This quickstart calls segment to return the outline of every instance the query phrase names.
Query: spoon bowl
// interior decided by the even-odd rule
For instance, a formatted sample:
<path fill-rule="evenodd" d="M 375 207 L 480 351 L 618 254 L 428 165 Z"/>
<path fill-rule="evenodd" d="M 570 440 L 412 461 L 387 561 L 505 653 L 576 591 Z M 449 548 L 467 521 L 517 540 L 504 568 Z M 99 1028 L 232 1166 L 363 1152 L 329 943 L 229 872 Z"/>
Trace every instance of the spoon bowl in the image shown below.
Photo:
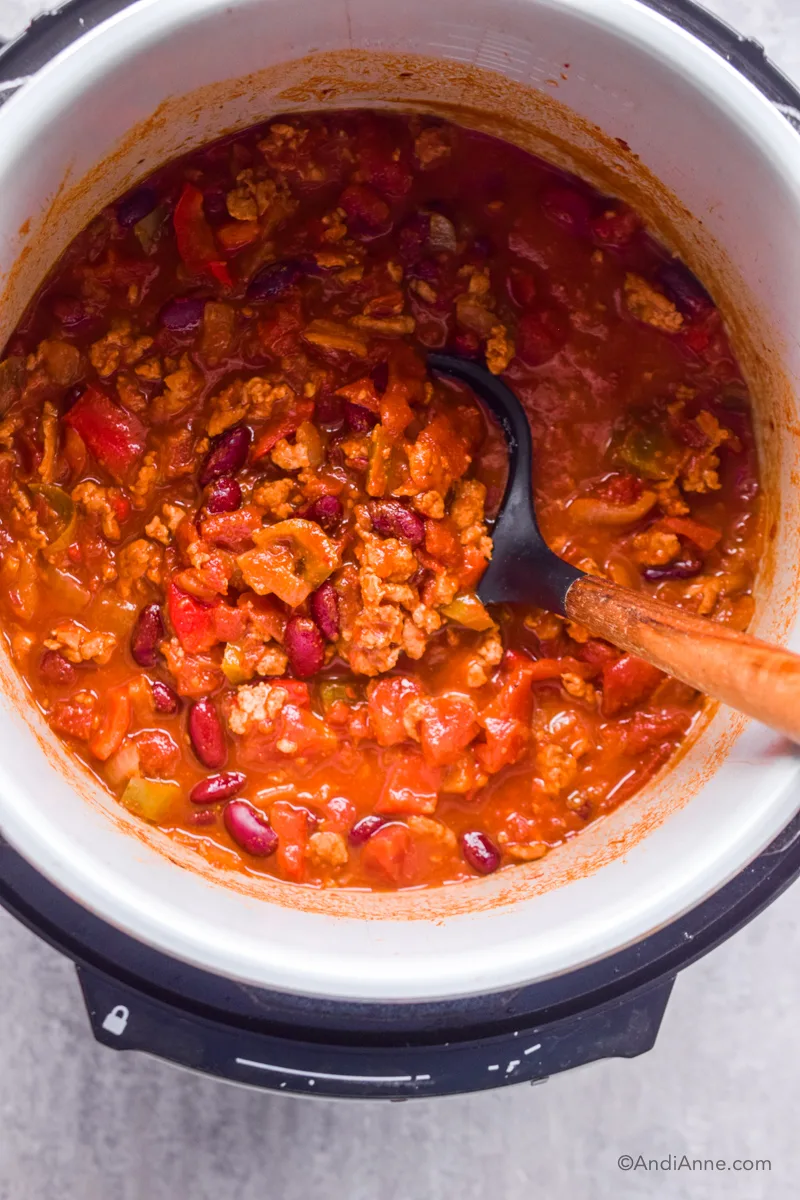
<path fill-rule="evenodd" d="M 590 632 L 692 686 L 800 742 L 800 656 L 712 621 L 600 577 L 588 575 L 564 561 L 546 545 L 539 528 L 533 501 L 533 448 L 529 421 L 520 400 L 509 386 L 481 365 L 454 356 L 432 353 L 427 357 L 430 371 L 466 384 L 496 416 L 504 432 L 509 450 L 509 475 L 493 536 L 493 555 L 477 591 L 484 604 L 527 604 L 549 610 L 585 626 Z"/>

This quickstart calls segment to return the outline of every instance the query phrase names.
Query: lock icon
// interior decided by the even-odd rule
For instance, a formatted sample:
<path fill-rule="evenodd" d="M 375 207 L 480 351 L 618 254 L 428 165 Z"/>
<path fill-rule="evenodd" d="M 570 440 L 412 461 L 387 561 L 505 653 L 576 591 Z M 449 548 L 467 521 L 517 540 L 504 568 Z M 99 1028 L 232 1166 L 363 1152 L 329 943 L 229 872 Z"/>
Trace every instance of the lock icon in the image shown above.
<path fill-rule="evenodd" d="M 105 1017 L 102 1023 L 102 1028 L 106 1031 L 115 1036 L 121 1036 L 126 1028 L 130 1016 L 129 1009 L 125 1006 L 120 1004 L 115 1006 Z"/>

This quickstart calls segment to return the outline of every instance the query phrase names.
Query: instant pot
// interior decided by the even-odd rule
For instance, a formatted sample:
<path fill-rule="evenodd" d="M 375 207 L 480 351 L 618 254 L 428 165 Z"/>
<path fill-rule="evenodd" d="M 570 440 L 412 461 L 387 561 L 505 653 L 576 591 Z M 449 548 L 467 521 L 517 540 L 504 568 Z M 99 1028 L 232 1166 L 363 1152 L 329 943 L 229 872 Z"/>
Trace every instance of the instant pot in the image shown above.
<path fill-rule="evenodd" d="M 95 1038 L 116 1050 L 139 1050 L 237 1083 L 305 1095 L 406 1099 L 530 1082 L 601 1058 L 637 1056 L 653 1046 L 676 974 L 764 909 L 800 872 L 799 752 L 767 730 L 720 709 L 667 775 L 542 862 L 439 890 L 393 895 L 314 892 L 255 877 L 225 878 L 153 829 L 142 830 L 75 765 L 27 702 L 19 680 L 4 657 L 0 664 L 0 900 L 9 911 L 75 962 Z M 800 427 L 796 319 L 800 300 L 800 95 L 759 47 L 686 0 L 409 0 L 401 7 L 373 0 L 74 0 L 42 16 L 0 54 L 0 345 L 4 342 L 47 269 L 94 212 L 169 156 L 284 109 L 395 103 L 404 107 L 443 106 L 468 123 L 504 120 L 508 136 L 634 200 L 702 276 L 724 308 L 757 395 L 762 468 L 770 488 L 771 552 L 764 561 L 755 628 L 797 650 Z"/>

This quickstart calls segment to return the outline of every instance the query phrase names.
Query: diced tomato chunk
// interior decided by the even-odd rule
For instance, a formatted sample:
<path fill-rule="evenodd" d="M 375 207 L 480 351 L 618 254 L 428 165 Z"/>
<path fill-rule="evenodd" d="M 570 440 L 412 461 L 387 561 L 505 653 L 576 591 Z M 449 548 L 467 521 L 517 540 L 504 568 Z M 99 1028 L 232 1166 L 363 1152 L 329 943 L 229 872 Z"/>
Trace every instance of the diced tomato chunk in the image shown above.
<path fill-rule="evenodd" d="M 294 807 L 286 801 L 276 801 L 272 806 L 270 812 L 270 822 L 279 839 L 276 858 L 279 871 L 283 878 L 293 882 L 303 882 L 306 872 L 305 854 L 309 833 L 309 818 L 307 810 Z"/>
<path fill-rule="evenodd" d="M 643 481 L 636 476 L 628 474 L 614 476 L 603 484 L 600 490 L 603 497 L 610 502 L 624 507 L 635 503 L 641 496 L 643 489 Z"/>
<path fill-rule="evenodd" d="M 96 698 L 90 693 L 80 693 L 76 696 L 55 702 L 49 714 L 49 723 L 56 732 L 68 735 L 83 741 L 88 741 L 94 730 L 97 719 Z"/>
<path fill-rule="evenodd" d="M 173 771 L 180 761 L 180 751 L 174 740 L 166 731 L 158 729 L 146 729 L 136 735 L 134 739 L 143 773 L 147 776 L 163 777 Z"/>
<path fill-rule="evenodd" d="M 127 687 L 112 688 L 106 695 L 104 701 L 104 722 L 89 742 L 89 750 L 95 758 L 106 762 L 121 746 L 130 725 L 132 707 Z"/>
<path fill-rule="evenodd" d="M 558 354 L 567 342 L 570 328 L 568 319 L 561 309 L 549 308 L 541 308 L 524 313 L 517 328 L 516 350 L 518 358 L 529 367 L 541 366 Z"/>
<path fill-rule="evenodd" d="M 513 764 L 521 757 L 528 745 L 530 738 L 529 726 L 519 719 L 488 716 L 482 718 L 485 734 L 485 742 L 477 743 L 474 748 L 475 755 L 482 768 L 489 774 L 495 774 L 504 767 Z"/>
<path fill-rule="evenodd" d="M 457 572 L 460 587 L 461 591 L 471 591 L 475 590 L 486 569 L 488 562 L 478 546 L 472 545 L 463 547 L 462 554 L 462 563 Z"/>
<path fill-rule="evenodd" d="M 299 299 L 293 299 L 276 306 L 259 321 L 258 328 L 259 338 L 264 350 L 276 358 L 280 359 L 288 356 L 296 350 L 305 321 Z"/>
<path fill-rule="evenodd" d="M 391 136 L 371 123 L 367 123 L 359 133 L 357 144 L 356 157 L 359 177 L 386 195 L 392 197 L 400 197 L 405 195 L 411 187 L 413 178 L 409 159 L 404 150 L 395 145 Z"/>
<path fill-rule="evenodd" d="M 483 712 L 482 720 L 487 717 L 529 721 L 533 710 L 533 698 L 531 689 L 533 680 L 534 661 L 513 651 L 508 651 L 504 657 L 499 691 Z"/>
<path fill-rule="evenodd" d="M 430 765 L 417 752 L 409 752 L 407 756 L 397 760 L 389 767 L 382 792 L 374 811 L 380 814 L 430 814 L 434 812 L 437 804 L 442 775 L 440 768 Z"/>
<path fill-rule="evenodd" d="M 391 214 L 388 204 L 372 189 L 364 185 L 354 184 L 344 189 L 339 198 L 339 205 L 345 212 L 348 225 L 356 236 L 360 233 L 374 234 L 388 230 L 391 222 Z"/>
<path fill-rule="evenodd" d="M 462 548 L 454 524 L 451 519 L 446 517 L 442 519 L 427 518 L 425 522 L 425 548 L 428 554 L 446 566 L 455 567 L 461 563 L 463 555 Z"/>
<path fill-rule="evenodd" d="M 203 540 L 212 544 L 236 553 L 243 551 L 252 543 L 252 535 L 263 525 L 261 511 L 255 506 L 249 505 L 232 512 L 221 513 L 208 516 L 202 521 L 201 531 Z"/>
<path fill-rule="evenodd" d="M 477 711 L 475 702 L 468 696 L 453 692 L 444 694 L 429 702 L 419 726 L 420 740 L 424 757 L 427 763 L 434 766 L 446 766 L 455 762 L 461 753 L 478 734 L 479 726 L 476 719 Z"/>
<path fill-rule="evenodd" d="M 181 650 L 176 654 L 172 647 L 168 646 L 165 652 L 169 669 L 175 681 L 175 687 L 180 697 L 199 698 L 212 694 L 224 681 L 224 674 L 208 655 L 197 655 L 186 653 Z"/>
<path fill-rule="evenodd" d="M 584 643 L 580 644 L 576 652 L 582 660 L 599 667 L 603 668 L 618 661 L 621 655 L 618 649 L 603 641 L 596 639 L 589 639 Z"/>
<path fill-rule="evenodd" d="M 664 673 L 636 656 L 625 654 L 616 662 L 604 668 L 602 677 L 603 691 L 603 713 L 607 716 L 612 716 L 646 698 L 664 677 Z"/>
<path fill-rule="evenodd" d="M 124 482 L 144 452 L 147 436 L 146 428 L 137 416 L 123 408 L 98 388 L 90 385 L 63 418 L 64 423 L 75 430 L 99 464 L 103 467 L 119 482 Z"/>
<path fill-rule="evenodd" d="M 195 654 L 208 650 L 219 641 L 215 626 L 215 609 L 218 605 L 219 601 L 209 605 L 201 602 L 172 583 L 168 587 L 167 600 L 168 615 L 173 629 L 186 653 Z"/>
<path fill-rule="evenodd" d="M 384 678 L 371 682 L 367 690 L 367 702 L 370 726 L 374 737 L 380 746 L 391 747 L 410 739 L 403 721 L 403 716 L 410 702 L 423 694 L 423 689 L 419 680 L 402 676 Z"/>
<path fill-rule="evenodd" d="M 407 858 L 411 845 L 411 836 L 407 826 L 391 824 L 377 830 L 365 844 L 361 853 L 361 859 L 364 867 L 376 869 L 389 880 L 397 885 L 402 879 Z"/>
<path fill-rule="evenodd" d="M 277 743 L 289 743 L 297 749 L 290 752 L 299 756 L 320 756 L 334 751 L 338 744 L 337 735 L 324 720 L 308 709 L 300 708 L 296 703 L 287 703 L 278 716 L 276 724 Z"/>
<path fill-rule="evenodd" d="M 629 718 L 622 720 L 610 729 L 606 740 L 617 746 L 620 753 L 636 758 L 654 746 L 677 739 L 687 731 L 691 723 L 692 713 L 682 709 L 665 709 L 654 711 L 636 712 Z"/>
<path fill-rule="evenodd" d="M 357 818 L 358 812 L 355 804 L 349 799 L 340 795 L 335 795 L 326 802 L 324 807 L 325 819 L 325 829 L 333 832 L 346 833 L 351 829 Z"/>
<path fill-rule="evenodd" d="M 308 685 L 303 682 L 294 680 L 280 679 L 280 687 L 288 693 L 288 702 L 300 708 L 310 708 L 310 695 Z"/>
<path fill-rule="evenodd" d="M 235 608 L 223 602 L 215 605 L 211 610 L 214 634 L 217 642 L 237 642 L 244 636 L 248 621 L 247 614 L 242 608 Z"/>

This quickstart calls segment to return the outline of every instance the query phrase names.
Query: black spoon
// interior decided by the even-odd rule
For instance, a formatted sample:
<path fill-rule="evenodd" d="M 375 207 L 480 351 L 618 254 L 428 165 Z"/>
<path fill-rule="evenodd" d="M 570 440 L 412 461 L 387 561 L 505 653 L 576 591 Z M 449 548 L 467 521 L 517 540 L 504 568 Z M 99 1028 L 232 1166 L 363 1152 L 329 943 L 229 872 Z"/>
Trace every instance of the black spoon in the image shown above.
<path fill-rule="evenodd" d="M 431 352 L 427 359 L 430 371 L 463 382 L 487 405 L 501 424 L 509 447 L 509 471 L 506 489 L 493 534 L 493 555 L 477 591 L 485 604 L 525 604 L 547 609 L 585 626 L 593 635 L 607 640 L 715 698 L 800 741 L 800 657 L 715 622 L 661 602 L 642 591 L 635 591 L 586 573 L 562 560 L 548 547 L 540 532 L 533 503 L 533 451 L 529 421 L 516 394 L 500 379 L 476 363 L 453 356 Z"/>

